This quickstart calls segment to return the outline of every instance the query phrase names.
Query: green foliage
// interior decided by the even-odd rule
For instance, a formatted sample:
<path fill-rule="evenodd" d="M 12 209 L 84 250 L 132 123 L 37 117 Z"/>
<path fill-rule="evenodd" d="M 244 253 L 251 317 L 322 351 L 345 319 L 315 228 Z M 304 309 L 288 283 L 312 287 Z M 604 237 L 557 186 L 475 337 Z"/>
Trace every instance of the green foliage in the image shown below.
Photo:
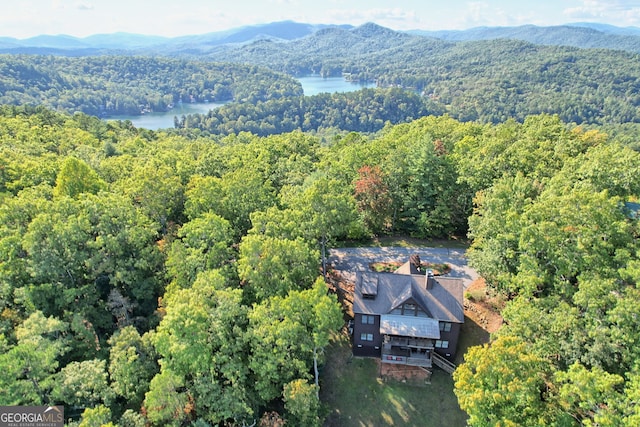
<path fill-rule="evenodd" d="M 73 113 L 78 111 L 99 116 L 122 114 L 138 115 L 143 111 L 165 111 L 180 102 L 228 101 L 232 99 L 247 102 L 255 102 L 302 94 L 301 86 L 292 79 L 265 69 L 251 66 L 132 56 L 61 57 L 28 55 L 0 55 L 0 67 L 1 83 L 3 88 L 0 103 L 13 105 L 42 104 L 55 110 L 63 110 Z"/>
<path fill-rule="evenodd" d="M 155 349 L 151 343 L 148 334 L 141 337 L 136 329 L 132 326 L 128 326 L 120 330 L 109 339 L 110 351 L 108 368 L 111 381 L 111 386 L 115 394 L 125 400 L 128 407 L 134 410 L 139 410 L 145 394 L 148 390 L 150 381 L 158 371 Z"/>
<path fill-rule="evenodd" d="M 177 238 L 172 244 L 167 256 L 166 265 L 169 276 L 173 280 L 173 285 L 179 288 L 185 288 L 191 286 L 200 272 L 221 268 L 230 262 L 233 255 L 231 248 L 234 238 L 229 221 L 211 212 L 207 212 L 185 223 L 177 233 Z"/>
<path fill-rule="evenodd" d="M 625 381 L 618 375 L 610 374 L 598 367 L 588 369 L 576 362 L 565 372 L 557 372 L 555 380 L 559 385 L 557 400 L 562 410 L 571 414 L 583 425 L 612 425 L 611 418 L 615 418 L 614 408 L 615 402 L 621 398 L 617 389 Z"/>
<path fill-rule="evenodd" d="M 168 426 L 179 426 L 188 419 L 185 409 L 188 402 L 188 396 L 184 388 L 184 379 L 170 370 L 165 370 L 157 375 L 151 380 L 150 389 L 145 396 L 144 406 L 148 419 L 153 425 Z"/>
<path fill-rule="evenodd" d="M 55 384 L 51 394 L 52 398 L 56 401 L 65 402 L 67 406 L 76 407 L 94 407 L 99 404 L 110 406 L 115 396 L 113 390 L 109 387 L 105 361 L 93 359 L 80 362 L 72 362 L 68 364 L 57 374 Z"/>
<path fill-rule="evenodd" d="M 312 427 L 321 425 L 318 415 L 320 407 L 320 403 L 317 397 L 317 386 L 313 385 L 302 379 L 298 379 L 285 384 L 283 393 L 286 411 L 288 412 L 287 421 L 295 425 L 306 426 Z"/>
<path fill-rule="evenodd" d="M 227 104 L 206 114 L 191 114 L 178 127 L 195 128 L 215 134 L 227 135 L 246 131 L 261 136 L 291 132 L 298 130 L 305 132 L 327 129 L 337 129 L 360 132 L 376 132 L 383 128 L 386 123 L 406 123 L 428 114 L 441 114 L 445 110 L 432 108 L 419 96 L 413 92 L 395 88 L 387 89 L 363 89 L 357 92 L 341 93 L 326 93 L 305 97 L 292 97 L 256 103 Z"/>
<path fill-rule="evenodd" d="M 332 179 L 320 176 L 310 176 L 300 188 L 289 188 L 287 192 L 283 191 L 283 203 L 292 210 L 299 212 L 299 219 L 300 235 L 310 240 L 317 240 L 320 244 L 320 252 L 322 259 L 323 272 L 326 272 L 326 249 L 329 242 L 333 239 L 341 237 L 361 237 L 363 231 L 357 229 L 357 211 L 353 195 L 344 191 L 338 180 Z"/>
<path fill-rule="evenodd" d="M 556 114 L 566 123 L 625 123 L 638 121 L 637 102 L 639 68 L 636 54 L 615 49 L 579 49 L 574 47 L 537 45 L 517 40 L 504 39 L 453 43 L 433 38 L 395 32 L 369 24 L 352 30 L 336 29 L 321 32 L 294 42 L 253 44 L 222 50 L 211 55 L 215 60 L 258 64 L 295 75 L 319 73 L 325 76 L 338 76 L 347 74 L 351 80 L 375 81 L 381 87 L 401 87 L 425 95 L 427 110 L 435 113 L 446 112 L 459 121 L 478 121 L 497 124 L 512 118 L 522 123 L 528 116 L 545 113 Z M 606 72 L 602 70 L 602 63 L 607 63 Z"/>
<path fill-rule="evenodd" d="M 94 408 L 86 408 L 83 412 L 81 421 L 78 427 L 114 427 L 113 423 L 111 422 L 112 414 L 110 409 L 103 405 L 101 405 Z"/>
<path fill-rule="evenodd" d="M 258 302 L 272 296 L 286 296 L 291 290 L 300 290 L 310 287 L 318 274 L 318 263 L 319 253 L 301 238 L 292 240 L 261 235 L 249 235 L 244 237 L 241 243 L 238 261 L 238 272 L 241 279 L 247 282 L 247 293 L 254 295 Z"/>
<path fill-rule="evenodd" d="M 137 304 L 135 312 L 145 315 L 151 314 L 159 289 L 156 274 L 161 261 L 155 242 L 156 233 L 148 219 L 123 198 L 112 194 L 104 194 L 99 196 L 88 195 L 76 200 L 65 198 L 56 199 L 47 210 L 33 218 L 23 238 L 23 247 L 26 254 L 27 268 L 32 278 L 25 288 L 25 296 L 34 306 L 47 314 L 60 315 L 69 309 L 77 313 L 82 313 L 97 328 L 109 330 L 111 321 L 105 309 L 96 311 L 94 307 L 103 306 L 111 289 L 117 289 Z"/>
<path fill-rule="evenodd" d="M 106 189 L 106 184 L 98 177 L 97 173 L 90 168 L 87 164 L 80 160 L 69 156 L 64 162 L 58 175 L 56 181 L 56 185 L 53 191 L 54 196 L 60 197 L 65 196 L 73 198 L 77 198 L 80 194 L 87 193 L 96 194 L 101 190 Z"/>
<path fill-rule="evenodd" d="M 505 323 L 490 346 L 469 352 L 457 375 L 459 400 L 477 425 L 596 425 L 635 425 L 638 418 L 640 336 L 638 223 L 624 206 L 639 199 L 640 156 L 596 130 L 567 125 L 554 116 L 542 115 L 496 125 L 459 122 L 450 117 L 424 117 L 407 124 L 386 126 L 378 135 L 346 134 L 327 141 L 299 132 L 266 137 L 243 133 L 217 138 L 140 131 L 125 123 L 108 123 L 80 114 L 70 116 L 36 108 L 0 106 L 0 402 L 11 406 L 56 402 L 70 406 L 93 405 L 81 422 L 116 423 L 121 425 L 248 424 L 281 401 L 291 422 L 309 425 L 319 422 L 313 394 L 318 391 L 325 346 L 344 322 L 339 304 L 318 275 L 327 247 L 339 239 L 367 237 L 374 230 L 429 236 L 471 236 L 470 260 L 495 292 L 506 294 Z M 358 173 L 365 165 L 371 174 Z"/>
<path fill-rule="evenodd" d="M 473 240 L 469 254 L 470 260 L 491 286 L 511 299 L 503 310 L 505 323 L 492 347 L 465 355 L 466 364 L 459 368 L 461 381 L 455 385 L 462 407 L 470 414 L 473 425 L 513 422 L 524 425 L 621 425 L 635 417 L 622 390 L 634 387 L 637 358 L 637 273 L 638 241 L 637 221 L 630 218 L 623 202 L 638 198 L 637 179 L 639 155 L 629 149 L 607 141 L 604 135 L 592 130 L 586 132 L 579 128 L 565 129 L 555 118 L 527 118 L 522 126 L 509 122 L 503 130 L 513 140 L 501 139 L 497 133 L 489 139 L 469 138 L 463 140 L 458 161 L 466 170 L 461 177 L 478 189 L 474 214 L 469 219 L 470 236 Z M 496 353 L 510 352 L 497 345 L 513 337 L 521 341 L 522 351 L 544 363 L 538 370 L 544 375 L 540 401 L 528 403 L 539 412 L 533 415 L 519 406 L 527 397 L 521 397 L 520 401 L 499 400 L 500 408 L 490 408 L 488 395 L 495 389 L 495 372 L 481 370 L 480 365 L 494 364 L 493 346 L 497 346 Z M 496 362 L 501 373 L 520 372 L 529 379 L 535 379 L 513 354 L 513 359 Z M 487 161 L 483 163 L 482 152 L 488 155 Z"/>
<path fill-rule="evenodd" d="M 454 374 L 455 390 L 461 408 L 469 414 L 469 426 L 491 426 L 495 425 L 514 426 L 526 425 L 531 426 L 540 426 L 549 425 L 550 418 L 544 403 L 546 391 L 545 378 L 548 374 L 549 368 L 545 360 L 531 353 L 524 342 L 514 337 L 502 336 L 489 345 L 471 348 L 466 357 L 466 362 L 458 367 Z"/>
<path fill-rule="evenodd" d="M 184 189 L 180 178 L 171 166 L 156 159 L 147 159 L 144 164 L 135 168 L 130 178 L 121 183 L 123 193 L 130 197 L 132 203 L 150 218 L 158 223 L 164 230 L 172 222 L 179 220 L 183 207 L 183 197 Z"/>
<path fill-rule="evenodd" d="M 281 395 L 284 385 L 296 379 L 308 379 L 314 355 L 322 348 L 328 344 L 331 332 L 337 330 L 343 323 L 340 308 L 334 297 L 326 294 L 326 284 L 319 278 L 312 289 L 301 291 L 292 291 L 284 298 L 275 296 L 255 305 L 249 314 L 250 325 L 247 338 L 250 345 L 251 351 L 248 363 L 255 380 L 255 389 L 263 401 L 269 401 Z"/>
<path fill-rule="evenodd" d="M 250 227 L 250 214 L 264 209 L 275 204 L 274 190 L 269 181 L 256 174 L 248 167 L 244 167 L 230 171 L 219 178 L 215 177 L 208 177 L 194 176 L 188 186 L 186 196 L 185 211 L 189 218 L 193 218 L 209 211 L 218 215 L 230 222 L 237 236 L 242 236 Z"/>
<path fill-rule="evenodd" d="M 46 317 L 39 311 L 29 316 L 15 331 L 17 341 L 16 345 L 9 345 L 4 338 L 0 335 L 0 399 L 3 405 L 42 405 L 50 402 L 50 393 L 55 383 L 55 373 L 59 365 L 58 359 L 68 350 L 64 334 L 68 329 L 68 324 L 52 317 Z"/>
<path fill-rule="evenodd" d="M 154 339 L 155 346 L 161 358 L 161 371 L 152 381 L 145 403 L 149 419 L 158 425 L 169 421 L 178 422 L 184 417 L 190 417 L 193 410 L 200 417 L 214 424 L 228 420 L 247 420 L 253 413 L 253 399 L 248 377 L 248 366 L 245 359 L 247 346 L 243 338 L 247 320 L 247 308 L 241 304 L 242 292 L 238 289 L 219 289 L 204 280 L 197 280 L 191 288 L 176 291 L 168 302 L 165 316 L 158 327 Z M 189 391 L 188 395 L 177 390 L 185 388 Z M 193 401 L 187 409 L 187 398 Z M 178 417 L 178 412 L 185 413 Z"/>

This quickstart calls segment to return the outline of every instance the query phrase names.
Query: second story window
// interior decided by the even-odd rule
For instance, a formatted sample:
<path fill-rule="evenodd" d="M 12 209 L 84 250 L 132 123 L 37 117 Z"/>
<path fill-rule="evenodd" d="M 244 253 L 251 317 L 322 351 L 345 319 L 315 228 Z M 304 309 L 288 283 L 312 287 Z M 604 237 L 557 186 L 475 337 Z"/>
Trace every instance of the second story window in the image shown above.
<path fill-rule="evenodd" d="M 375 322 L 375 317 L 372 315 L 362 315 L 362 324 L 369 324 L 373 325 Z"/>

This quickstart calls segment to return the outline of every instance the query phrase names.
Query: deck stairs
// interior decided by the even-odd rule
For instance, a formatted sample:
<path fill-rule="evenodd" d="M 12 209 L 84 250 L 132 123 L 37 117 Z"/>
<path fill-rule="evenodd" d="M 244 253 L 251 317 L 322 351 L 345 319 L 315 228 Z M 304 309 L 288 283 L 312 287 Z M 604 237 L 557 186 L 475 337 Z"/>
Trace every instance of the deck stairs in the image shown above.
<path fill-rule="evenodd" d="M 431 355 L 432 363 L 446 372 L 452 375 L 456 368 L 456 365 L 438 354 L 434 352 Z"/>

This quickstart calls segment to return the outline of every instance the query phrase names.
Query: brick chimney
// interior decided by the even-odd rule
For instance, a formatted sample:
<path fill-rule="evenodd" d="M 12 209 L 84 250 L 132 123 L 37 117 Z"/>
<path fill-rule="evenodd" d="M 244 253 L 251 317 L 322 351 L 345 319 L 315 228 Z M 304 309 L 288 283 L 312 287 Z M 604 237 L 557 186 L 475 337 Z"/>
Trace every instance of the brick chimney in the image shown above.
<path fill-rule="evenodd" d="M 431 289 L 432 289 L 435 282 L 435 277 L 432 270 L 427 270 L 426 277 L 426 289 L 430 290 Z"/>

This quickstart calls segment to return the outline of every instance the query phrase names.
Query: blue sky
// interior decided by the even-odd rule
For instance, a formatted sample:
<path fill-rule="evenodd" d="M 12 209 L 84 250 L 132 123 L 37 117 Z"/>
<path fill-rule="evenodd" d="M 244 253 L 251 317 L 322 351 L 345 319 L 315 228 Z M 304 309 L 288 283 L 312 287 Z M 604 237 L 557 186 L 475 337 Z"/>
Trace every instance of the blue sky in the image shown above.
<path fill-rule="evenodd" d="M 0 36 L 24 38 L 42 34 L 65 34 L 82 37 L 94 34 L 121 32 L 168 36 L 202 34 L 241 26 L 287 20 L 310 23 L 359 25 L 370 21 L 397 30 L 421 29 L 425 30 L 462 29 L 480 26 L 555 25 L 572 22 L 598 22 L 621 26 L 640 26 L 640 0 L 451 0 L 438 1 L 424 0 L 354 0 L 348 1 L 328 0 L 96 0 L 2 0 L 0 7 Z"/>

